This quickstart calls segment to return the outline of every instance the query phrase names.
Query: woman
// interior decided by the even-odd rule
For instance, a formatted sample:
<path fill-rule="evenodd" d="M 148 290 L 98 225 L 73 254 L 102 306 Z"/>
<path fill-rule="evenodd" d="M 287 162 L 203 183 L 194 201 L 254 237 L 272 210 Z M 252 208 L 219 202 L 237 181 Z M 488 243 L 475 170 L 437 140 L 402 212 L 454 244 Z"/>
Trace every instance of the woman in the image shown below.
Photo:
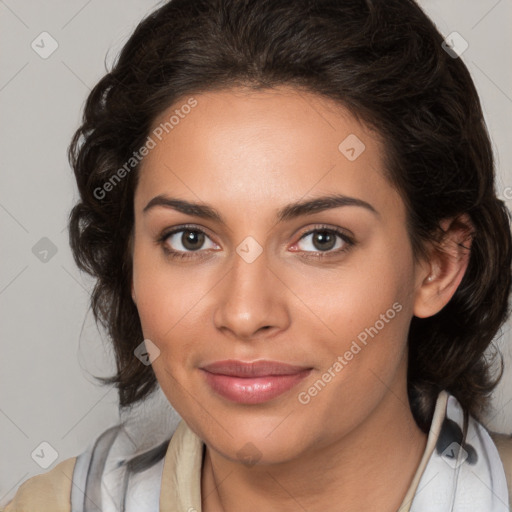
<path fill-rule="evenodd" d="M 107 381 L 118 386 L 121 406 L 127 408 L 146 399 L 159 386 L 182 420 L 163 442 L 141 453 L 133 449 L 122 424 L 107 430 L 81 454 L 26 482 L 5 511 L 47 510 L 280 511 L 510 511 L 506 478 L 512 470 L 512 440 L 488 432 L 481 422 L 498 378 L 484 353 L 507 316 L 510 285 L 511 237 L 508 211 L 495 193 L 493 156 L 477 93 L 465 65 L 413 0 L 317 0 L 172 0 L 140 23 L 113 68 L 92 90 L 82 120 L 69 151 L 81 198 L 70 217 L 71 244 L 78 266 L 97 278 L 92 305 L 98 320 L 108 329 L 117 358 L 117 374 Z"/>

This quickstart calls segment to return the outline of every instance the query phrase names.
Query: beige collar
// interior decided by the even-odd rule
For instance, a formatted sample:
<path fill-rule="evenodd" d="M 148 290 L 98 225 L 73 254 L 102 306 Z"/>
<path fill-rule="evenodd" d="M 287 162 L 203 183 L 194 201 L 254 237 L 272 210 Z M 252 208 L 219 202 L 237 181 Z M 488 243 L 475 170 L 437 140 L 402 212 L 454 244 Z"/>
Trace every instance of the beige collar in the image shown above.
<path fill-rule="evenodd" d="M 188 426 L 183 419 L 171 438 L 165 457 L 161 483 L 160 504 L 160 512 L 201 512 L 201 473 L 204 443 Z"/>
<path fill-rule="evenodd" d="M 201 512 L 201 474 L 204 444 L 200 438 L 190 429 L 183 419 L 179 424 L 169 443 L 164 462 L 160 500 L 160 512 Z M 439 434 L 446 412 L 447 401 L 449 394 L 443 390 L 439 395 L 437 400 L 433 419 L 425 451 L 408 490 L 398 512 L 409 512 L 415 494 L 422 475 L 438 440 Z"/>
<path fill-rule="evenodd" d="M 422 458 L 408 490 L 400 507 L 397 512 L 409 512 L 414 496 L 416 495 L 418 486 L 427 464 L 434 450 L 437 443 L 444 419 L 446 415 L 447 403 L 449 396 L 448 392 L 442 390 L 438 396 L 431 425 L 425 450 Z"/>

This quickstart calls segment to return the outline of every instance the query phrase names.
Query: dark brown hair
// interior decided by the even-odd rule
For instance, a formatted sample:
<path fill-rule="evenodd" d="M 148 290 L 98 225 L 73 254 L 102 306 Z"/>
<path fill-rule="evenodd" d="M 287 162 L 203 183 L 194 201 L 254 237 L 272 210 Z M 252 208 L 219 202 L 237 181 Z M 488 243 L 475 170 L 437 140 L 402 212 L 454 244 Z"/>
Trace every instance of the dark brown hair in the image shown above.
<path fill-rule="evenodd" d="M 421 429 L 428 430 L 438 392 L 444 388 L 454 394 L 468 412 L 480 418 L 499 377 L 493 377 L 493 366 L 484 353 L 507 317 L 511 274 L 511 236 L 508 210 L 495 193 L 493 155 L 477 92 L 464 62 L 443 50 L 443 38 L 414 0 L 171 0 L 140 22 L 110 70 L 96 85 L 86 101 L 82 123 L 70 144 L 69 155 L 81 198 L 70 214 L 70 242 L 77 265 L 97 279 L 91 303 L 96 319 L 107 329 L 116 354 L 117 374 L 101 381 L 117 385 L 122 408 L 138 402 L 156 388 L 156 379 L 151 366 L 144 366 L 132 353 L 144 339 L 137 311 L 131 297 L 132 266 L 129 243 L 134 221 L 133 202 L 138 165 L 99 198 L 98 192 L 145 142 L 155 118 L 180 98 L 206 91 L 242 86 L 259 89 L 288 85 L 335 100 L 380 134 L 385 142 L 388 179 L 399 191 L 408 210 L 408 228 L 415 255 L 421 254 L 426 242 L 439 240 L 439 221 L 467 213 L 474 226 L 469 266 L 455 295 L 437 315 L 423 319 L 414 317 L 410 326 L 408 390 L 413 413 Z"/>

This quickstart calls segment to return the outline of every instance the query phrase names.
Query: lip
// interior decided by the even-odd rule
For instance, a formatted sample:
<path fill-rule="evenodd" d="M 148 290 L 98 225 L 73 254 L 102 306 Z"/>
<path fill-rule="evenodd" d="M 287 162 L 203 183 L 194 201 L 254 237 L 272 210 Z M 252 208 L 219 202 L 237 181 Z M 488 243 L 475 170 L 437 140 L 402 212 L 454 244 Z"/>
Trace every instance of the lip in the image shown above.
<path fill-rule="evenodd" d="M 307 376 L 312 371 L 311 367 L 300 366 L 274 361 L 263 360 L 252 362 L 246 362 L 234 360 L 226 360 L 209 364 L 200 368 L 207 382 L 212 390 L 228 400 L 238 403 L 249 404 L 256 404 L 266 402 L 273 399 L 290 390 Z"/>

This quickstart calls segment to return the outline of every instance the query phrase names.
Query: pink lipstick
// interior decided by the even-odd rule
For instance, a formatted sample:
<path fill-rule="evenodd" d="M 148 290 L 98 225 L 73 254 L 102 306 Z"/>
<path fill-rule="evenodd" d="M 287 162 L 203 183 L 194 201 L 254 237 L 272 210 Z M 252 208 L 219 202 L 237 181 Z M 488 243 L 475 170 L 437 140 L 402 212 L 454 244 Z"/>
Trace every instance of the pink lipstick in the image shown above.
<path fill-rule="evenodd" d="M 200 368 L 212 390 L 228 400 L 244 404 L 259 404 L 273 399 L 291 389 L 306 377 L 311 372 L 312 368 L 308 367 L 292 365 L 275 361 L 262 360 L 253 362 L 246 362 L 234 360 L 223 360 L 206 365 Z"/>

